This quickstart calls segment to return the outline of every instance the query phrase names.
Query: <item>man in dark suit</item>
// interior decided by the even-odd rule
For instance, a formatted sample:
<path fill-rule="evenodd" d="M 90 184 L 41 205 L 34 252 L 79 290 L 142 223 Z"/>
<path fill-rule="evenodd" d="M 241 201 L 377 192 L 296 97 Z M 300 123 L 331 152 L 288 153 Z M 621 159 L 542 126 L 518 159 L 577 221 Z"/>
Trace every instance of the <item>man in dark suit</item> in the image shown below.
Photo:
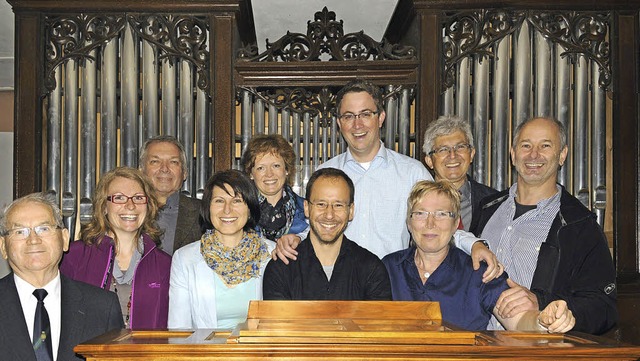
<path fill-rule="evenodd" d="M 87 284 L 70 280 L 59 273 L 58 264 L 69 243 L 69 231 L 64 228 L 60 211 L 55 204 L 42 193 L 35 193 L 13 201 L 0 215 L 0 250 L 4 259 L 8 260 L 12 272 L 0 280 L 0 348 L 2 352 L 0 358 L 10 360 L 80 360 L 72 350 L 76 345 L 114 329 L 124 328 L 123 319 L 118 299 L 115 294 Z"/>
<path fill-rule="evenodd" d="M 170 255 L 180 247 L 200 239 L 202 234 L 199 223 L 200 201 L 180 193 L 181 186 L 187 177 L 186 156 L 183 145 L 173 136 L 163 135 L 148 139 L 142 146 L 139 162 L 139 168 L 148 177 L 156 191 L 159 203 L 163 205 L 159 212 L 158 221 L 159 226 L 165 232 L 162 236 L 162 249 Z"/>
<path fill-rule="evenodd" d="M 461 223 L 460 227 L 467 231 L 476 223 L 480 212 L 480 201 L 487 196 L 498 192 L 472 179 L 467 172 L 475 154 L 474 142 L 469 123 L 461 118 L 453 116 L 442 116 L 430 124 L 425 132 L 423 149 L 426 154 L 425 161 L 429 168 L 434 171 L 436 180 L 447 180 L 458 189 L 461 195 Z"/>

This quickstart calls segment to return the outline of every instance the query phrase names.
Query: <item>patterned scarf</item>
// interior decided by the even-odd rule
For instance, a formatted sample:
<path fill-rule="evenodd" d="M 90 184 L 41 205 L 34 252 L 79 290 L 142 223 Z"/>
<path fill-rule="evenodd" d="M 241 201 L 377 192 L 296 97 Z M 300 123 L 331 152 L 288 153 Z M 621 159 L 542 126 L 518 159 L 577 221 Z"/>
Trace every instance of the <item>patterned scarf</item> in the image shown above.
<path fill-rule="evenodd" d="M 292 225 L 296 209 L 296 198 L 292 190 L 288 185 L 283 188 L 285 194 L 275 206 L 271 206 L 263 195 L 259 194 L 261 216 L 257 227 L 262 233 L 264 237 L 270 240 L 275 241 L 288 232 Z"/>
<path fill-rule="evenodd" d="M 248 281 L 251 278 L 259 278 L 261 264 L 270 257 L 267 247 L 256 232 L 252 231 L 244 233 L 241 241 L 235 248 L 227 248 L 218 240 L 218 232 L 214 230 L 208 230 L 202 237 L 200 251 L 208 266 L 221 277 L 225 284 L 232 286 Z"/>

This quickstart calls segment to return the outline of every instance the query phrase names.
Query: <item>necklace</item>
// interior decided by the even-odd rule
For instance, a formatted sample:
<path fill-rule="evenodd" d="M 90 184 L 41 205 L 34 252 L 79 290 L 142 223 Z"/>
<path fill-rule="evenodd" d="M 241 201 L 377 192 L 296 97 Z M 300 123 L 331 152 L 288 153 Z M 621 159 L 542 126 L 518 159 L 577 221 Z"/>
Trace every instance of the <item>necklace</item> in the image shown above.
<path fill-rule="evenodd" d="M 422 276 L 426 279 L 428 279 L 430 277 L 431 273 L 426 270 L 426 268 L 424 268 L 420 265 L 419 264 L 417 254 L 416 255 L 414 258 L 414 264 L 415 262 L 417 269 L 418 267 L 418 271 L 422 273 Z"/>

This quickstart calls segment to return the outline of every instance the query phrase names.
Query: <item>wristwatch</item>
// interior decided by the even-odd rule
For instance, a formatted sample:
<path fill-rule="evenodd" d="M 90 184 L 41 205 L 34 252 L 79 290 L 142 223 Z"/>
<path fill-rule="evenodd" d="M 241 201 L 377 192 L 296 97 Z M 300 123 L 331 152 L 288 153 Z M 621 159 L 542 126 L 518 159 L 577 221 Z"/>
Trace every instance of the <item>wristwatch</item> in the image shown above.
<path fill-rule="evenodd" d="M 488 249 L 490 249 L 488 242 L 485 240 L 479 240 L 474 243 L 476 243 L 480 242 Z"/>

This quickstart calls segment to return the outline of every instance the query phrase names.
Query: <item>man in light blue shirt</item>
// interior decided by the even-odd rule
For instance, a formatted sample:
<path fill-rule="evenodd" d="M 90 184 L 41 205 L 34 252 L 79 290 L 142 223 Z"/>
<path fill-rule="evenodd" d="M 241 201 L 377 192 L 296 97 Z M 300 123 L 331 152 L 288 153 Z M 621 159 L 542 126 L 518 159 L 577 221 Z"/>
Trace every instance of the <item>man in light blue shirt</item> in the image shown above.
<path fill-rule="evenodd" d="M 409 247 L 409 234 L 405 223 L 406 217 L 406 201 L 412 187 L 417 181 L 425 179 L 432 180 L 432 176 L 419 161 L 384 147 L 380 139 L 380 131 L 386 115 L 383 107 L 382 92 L 380 88 L 367 81 L 355 80 L 346 85 L 337 95 L 336 107 L 339 111 L 338 122 L 342 135 L 349 146 L 347 151 L 322 164 L 319 168 L 331 167 L 343 170 L 355 183 L 355 214 L 345 233 L 348 238 L 369 250 L 381 258 L 388 254 Z M 457 246 L 473 256 L 474 268 L 478 269 L 480 260 L 484 260 L 490 265 L 484 276 L 485 281 L 492 279 L 502 272 L 494 255 L 476 238 L 465 232 L 457 232 L 455 236 Z M 278 243 L 276 253 L 286 264 L 286 258 L 295 259 L 297 244 L 288 244 Z"/>

